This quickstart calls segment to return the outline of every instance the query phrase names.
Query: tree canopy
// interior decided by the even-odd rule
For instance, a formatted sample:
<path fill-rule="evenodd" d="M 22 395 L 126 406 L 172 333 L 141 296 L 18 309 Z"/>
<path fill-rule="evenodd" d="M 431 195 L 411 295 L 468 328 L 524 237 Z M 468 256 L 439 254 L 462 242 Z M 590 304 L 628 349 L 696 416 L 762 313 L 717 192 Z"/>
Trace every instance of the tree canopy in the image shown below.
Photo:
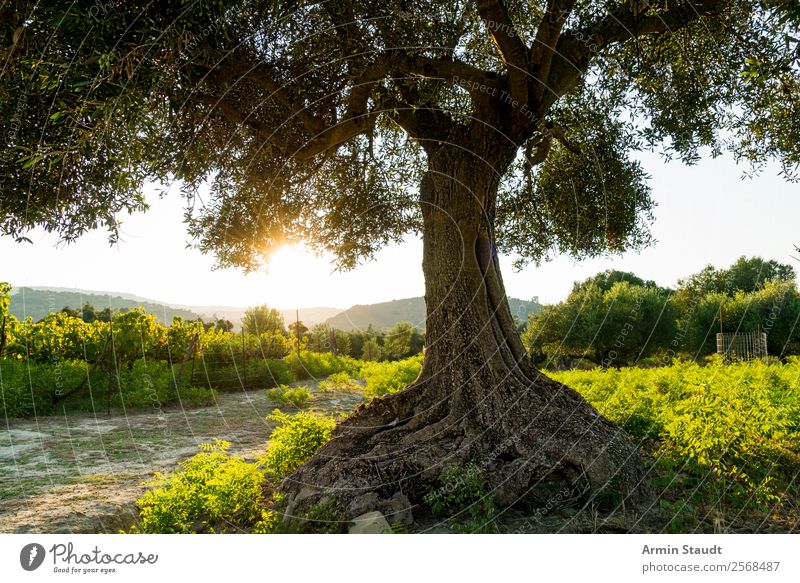
<path fill-rule="evenodd" d="M 105 224 L 114 239 L 124 213 L 146 207 L 141 188 L 146 180 L 177 181 L 187 197 L 186 220 L 201 249 L 214 252 L 221 264 L 256 268 L 269 250 L 284 241 L 302 239 L 312 248 L 334 252 L 345 268 L 422 226 L 416 190 L 427 155 L 442 142 L 465 143 L 478 126 L 488 125 L 516 148 L 518 154 L 502 172 L 495 233 L 501 250 L 518 253 L 522 261 L 543 259 L 556 250 L 582 256 L 646 245 L 652 203 L 644 172 L 630 154 L 651 147 L 690 163 L 728 150 L 757 170 L 770 158 L 780 161 L 785 177 L 796 180 L 800 156 L 797 28 L 800 10 L 791 0 L 549 1 L 363 1 L 280 2 L 216 0 L 108 3 L 16 0 L 4 4 L 0 18 L 0 117 L 4 126 L 0 163 L 0 232 L 19 238 L 37 224 L 71 241 L 87 230 Z"/>

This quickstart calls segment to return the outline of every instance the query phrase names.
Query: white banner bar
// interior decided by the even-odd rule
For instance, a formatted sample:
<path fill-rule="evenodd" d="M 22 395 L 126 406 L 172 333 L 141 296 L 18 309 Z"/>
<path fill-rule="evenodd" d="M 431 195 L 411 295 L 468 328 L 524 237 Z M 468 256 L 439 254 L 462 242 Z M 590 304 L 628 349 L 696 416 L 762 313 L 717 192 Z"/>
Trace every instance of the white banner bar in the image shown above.
<path fill-rule="evenodd" d="M 45 535 L 0 535 L 0 582 L 86 580 L 114 582 L 171 581 L 207 581 L 224 582 L 256 580 L 265 582 L 318 581 L 326 583 L 370 581 L 376 583 L 443 580 L 450 581 L 560 581 L 593 580 L 621 582 L 690 580 L 695 581 L 800 582 L 800 537 L 793 535 L 372 535 Z"/>

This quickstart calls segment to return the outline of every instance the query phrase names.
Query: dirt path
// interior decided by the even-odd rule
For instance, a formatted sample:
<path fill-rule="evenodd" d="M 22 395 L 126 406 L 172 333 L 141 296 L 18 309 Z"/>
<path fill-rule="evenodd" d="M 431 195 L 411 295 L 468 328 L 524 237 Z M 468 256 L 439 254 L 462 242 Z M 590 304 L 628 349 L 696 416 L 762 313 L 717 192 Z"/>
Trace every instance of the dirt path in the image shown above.
<path fill-rule="evenodd" d="M 0 429 L 0 532 L 68 533 L 113 532 L 129 527 L 136 516 L 134 502 L 146 489 L 140 484 L 154 472 L 174 469 L 177 462 L 198 452 L 198 445 L 219 438 L 231 442 L 230 452 L 252 458 L 264 452 L 266 439 L 275 424 L 264 419 L 277 405 L 262 391 L 219 394 L 216 405 L 197 409 L 167 408 L 160 410 L 111 415 L 78 413 L 32 419 L 8 420 L 4 429 Z M 351 393 L 323 393 L 312 387 L 312 398 L 305 407 L 331 414 L 350 412 L 361 400 L 360 395 Z M 288 413 L 296 408 L 289 405 L 280 407 Z"/>

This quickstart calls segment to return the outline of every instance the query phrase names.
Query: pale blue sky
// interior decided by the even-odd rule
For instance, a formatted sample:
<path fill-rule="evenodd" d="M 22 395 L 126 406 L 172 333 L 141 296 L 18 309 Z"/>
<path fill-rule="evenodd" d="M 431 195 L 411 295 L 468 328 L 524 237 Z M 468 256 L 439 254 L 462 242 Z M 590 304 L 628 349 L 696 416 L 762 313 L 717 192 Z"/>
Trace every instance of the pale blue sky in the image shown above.
<path fill-rule="evenodd" d="M 0 238 L 0 278 L 17 286 L 28 285 L 72 287 L 94 290 L 127 292 L 174 304 L 247 306 L 262 303 L 281 308 L 324 306 L 348 307 L 357 303 L 368 303 L 422 295 L 421 243 L 414 240 L 384 249 L 375 261 L 346 274 L 331 274 L 329 264 L 323 259 L 287 254 L 279 259 L 272 275 L 261 273 L 246 275 L 235 269 L 211 271 L 213 259 L 185 246 L 187 239 L 182 222 L 181 198 L 176 193 L 162 200 L 152 195 L 150 212 L 125 218 L 120 245 L 110 249 L 104 231 L 91 233 L 69 246 L 56 246 L 56 237 L 36 230 L 31 236 L 34 245 L 17 244 L 8 238 Z M 792 264 L 793 243 L 800 243 L 800 185 L 783 182 L 775 165 L 756 178 L 741 180 L 742 172 L 729 158 L 707 159 L 690 168 L 676 162 L 665 164 L 655 153 L 640 156 L 650 176 L 657 206 L 652 231 L 658 243 L 640 253 L 578 262 L 562 256 L 538 268 L 532 265 L 515 274 L 509 257 L 502 260 L 508 295 L 526 299 L 535 296 L 548 303 L 563 300 L 574 282 L 607 268 L 630 271 L 664 285 L 674 285 L 678 278 L 697 271 L 708 263 L 725 267 L 742 255 L 758 255 Z"/>

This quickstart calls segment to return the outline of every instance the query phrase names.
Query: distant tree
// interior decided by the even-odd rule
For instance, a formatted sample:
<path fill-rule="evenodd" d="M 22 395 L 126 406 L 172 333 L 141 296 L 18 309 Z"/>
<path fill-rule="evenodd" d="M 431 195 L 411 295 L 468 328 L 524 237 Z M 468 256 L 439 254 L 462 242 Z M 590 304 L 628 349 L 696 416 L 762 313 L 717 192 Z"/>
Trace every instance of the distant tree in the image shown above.
<path fill-rule="evenodd" d="M 109 307 L 105 307 L 104 309 L 95 312 L 97 321 L 99 321 L 108 323 L 112 321 L 115 312 Z"/>
<path fill-rule="evenodd" d="M 376 361 L 380 360 L 383 354 L 382 348 L 375 337 L 368 337 L 363 344 L 362 349 L 361 359 L 367 361 Z"/>
<path fill-rule="evenodd" d="M 61 312 L 75 318 L 80 318 L 82 314 L 79 311 L 68 306 L 66 306 L 61 309 Z"/>
<path fill-rule="evenodd" d="M 242 318 L 242 327 L 246 334 L 259 335 L 263 333 L 273 333 L 286 334 L 283 316 L 275 309 L 264 305 L 247 308 Z"/>
<path fill-rule="evenodd" d="M 214 323 L 214 328 L 216 331 L 229 332 L 233 332 L 234 325 L 231 321 L 227 319 L 223 319 L 215 318 Z"/>
<path fill-rule="evenodd" d="M 604 292 L 609 290 L 615 283 L 622 282 L 626 282 L 638 287 L 658 287 L 654 281 L 650 280 L 646 281 L 632 273 L 613 270 L 606 270 L 584 280 L 580 282 L 576 282 L 573 287 L 574 290 L 581 290 L 591 287 L 595 287 Z"/>
<path fill-rule="evenodd" d="M 309 350 L 317 352 L 332 352 L 333 350 L 335 339 L 333 331 L 326 323 L 317 323 L 312 328 L 309 335 Z"/>
<path fill-rule="evenodd" d="M 720 293 L 732 296 L 738 291 L 750 293 L 762 288 L 769 281 L 795 281 L 796 271 L 791 265 L 780 263 L 775 260 L 765 260 L 758 256 L 749 258 L 742 256 L 728 268 L 716 268 L 709 264 L 700 271 L 686 278 L 679 280 L 677 293 L 679 301 L 684 304 L 698 300 L 707 293 Z"/>
<path fill-rule="evenodd" d="M 290 333 L 296 337 L 302 340 L 308 338 L 309 329 L 304 325 L 302 321 L 293 321 L 288 326 Z"/>
<path fill-rule="evenodd" d="M 339 330 L 335 330 L 335 341 L 336 351 L 337 355 L 348 355 L 352 356 L 352 352 L 351 337 L 349 333 Z"/>
<path fill-rule="evenodd" d="M 647 285 L 635 285 L 624 279 L 615 283 L 605 290 L 602 285 L 580 284 L 575 286 L 566 300 L 556 305 L 545 306 L 540 314 L 530 316 L 528 328 L 523 335 L 523 341 L 534 358 L 541 359 L 553 359 L 564 356 L 586 358 L 604 366 L 627 364 L 667 347 L 676 334 L 676 310 L 670 299 L 669 290 Z"/>
<path fill-rule="evenodd" d="M 94 306 L 87 302 L 82 305 L 80 317 L 87 323 L 91 323 L 98 320 L 97 314 Z"/>
<path fill-rule="evenodd" d="M 395 359 L 401 359 L 417 353 L 421 351 L 424 339 L 419 331 L 411 323 L 402 321 L 386 331 L 383 345 L 384 353 L 387 357 Z"/>

